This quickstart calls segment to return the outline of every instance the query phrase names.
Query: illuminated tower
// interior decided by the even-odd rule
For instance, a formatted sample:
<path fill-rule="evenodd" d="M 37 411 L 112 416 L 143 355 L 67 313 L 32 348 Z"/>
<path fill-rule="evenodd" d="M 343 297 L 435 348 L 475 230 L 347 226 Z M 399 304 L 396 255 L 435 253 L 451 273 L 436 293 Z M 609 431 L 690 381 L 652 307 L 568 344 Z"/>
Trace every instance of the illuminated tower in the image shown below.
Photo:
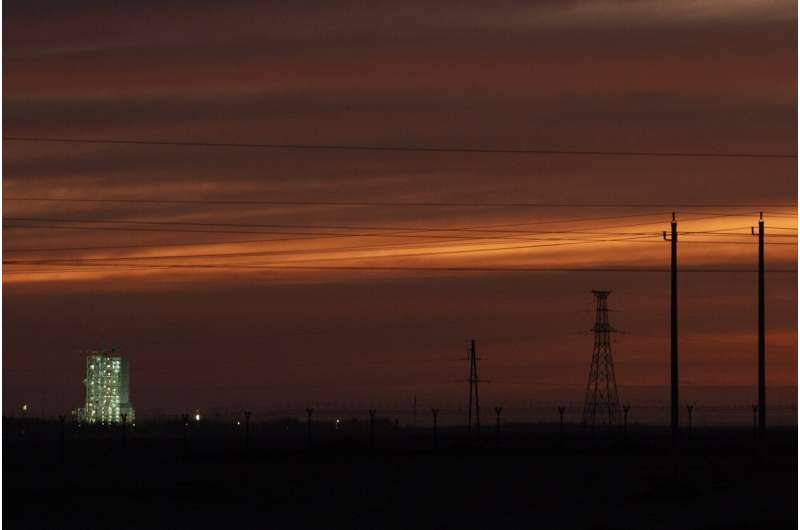
<path fill-rule="evenodd" d="M 621 414 L 612 356 L 610 336 L 615 330 L 608 322 L 607 298 L 611 291 L 592 291 L 596 300 L 596 322 L 592 330 L 594 334 L 594 349 L 591 362 L 582 418 L 582 426 L 593 426 L 597 424 L 608 425 L 613 425 L 618 422 Z"/>
<path fill-rule="evenodd" d="M 127 421 L 134 422 L 134 410 L 129 397 L 129 366 L 126 358 L 112 356 L 114 349 L 100 352 L 93 352 L 86 358 L 86 378 L 84 382 L 86 399 L 84 408 L 79 410 L 79 417 L 83 422 L 105 424 L 122 422 L 121 414 L 127 414 Z"/>

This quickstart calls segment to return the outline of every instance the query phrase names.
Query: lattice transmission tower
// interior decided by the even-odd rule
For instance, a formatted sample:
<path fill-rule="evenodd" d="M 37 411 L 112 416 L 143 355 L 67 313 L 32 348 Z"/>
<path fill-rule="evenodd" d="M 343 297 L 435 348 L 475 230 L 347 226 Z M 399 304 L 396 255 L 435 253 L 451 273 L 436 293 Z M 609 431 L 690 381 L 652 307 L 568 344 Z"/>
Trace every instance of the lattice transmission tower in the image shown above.
<path fill-rule="evenodd" d="M 617 388 L 611 348 L 611 333 L 618 331 L 609 324 L 607 301 L 610 291 L 602 291 L 594 290 L 593 292 L 596 302 L 596 322 L 592 330 L 594 334 L 594 347 L 586 391 L 582 421 L 582 426 L 594 426 L 598 424 L 611 426 L 619 422 L 621 415 L 621 410 Z"/>
<path fill-rule="evenodd" d="M 475 432 L 479 434 L 481 429 L 478 384 L 484 382 L 490 382 L 486 380 L 479 379 L 478 375 L 477 362 L 480 358 L 477 353 L 476 346 L 476 342 L 473 338 L 470 343 L 468 358 L 470 364 L 468 381 L 469 385 L 468 414 L 467 422 L 468 432 L 473 432 L 473 427 L 475 428 Z"/>

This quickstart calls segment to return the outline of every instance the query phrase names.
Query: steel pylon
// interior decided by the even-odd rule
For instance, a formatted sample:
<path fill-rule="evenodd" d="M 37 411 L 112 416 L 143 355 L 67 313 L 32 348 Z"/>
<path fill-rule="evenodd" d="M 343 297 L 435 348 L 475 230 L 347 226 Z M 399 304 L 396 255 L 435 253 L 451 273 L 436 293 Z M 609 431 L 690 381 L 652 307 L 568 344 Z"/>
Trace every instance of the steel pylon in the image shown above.
<path fill-rule="evenodd" d="M 592 427 L 598 424 L 612 426 L 619 422 L 621 415 L 621 410 L 617 388 L 611 348 L 611 333 L 618 331 L 609 324 L 608 315 L 607 298 L 611 291 L 602 291 L 594 290 L 593 292 L 596 302 L 596 321 L 592 330 L 594 334 L 594 347 L 586 390 L 582 420 L 582 425 Z"/>

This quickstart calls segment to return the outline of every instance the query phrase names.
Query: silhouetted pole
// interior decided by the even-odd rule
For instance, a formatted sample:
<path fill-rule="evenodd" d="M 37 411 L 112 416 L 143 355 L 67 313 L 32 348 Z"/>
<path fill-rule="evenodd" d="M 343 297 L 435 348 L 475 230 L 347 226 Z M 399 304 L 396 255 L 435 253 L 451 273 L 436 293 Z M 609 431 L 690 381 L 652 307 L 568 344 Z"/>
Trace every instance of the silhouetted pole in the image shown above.
<path fill-rule="evenodd" d="M 182 414 L 181 420 L 182 418 L 183 440 L 183 445 L 184 455 L 188 457 L 189 451 L 188 432 L 189 422 L 189 418 L 190 418 L 189 414 Z"/>
<path fill-rule="evenodd" d="M 251 411 L 247 410 L 249 411 L 244 411 L 245 423 L 245 453 L 248 454 L 250 446 L 250 423 Z"/>
<path fill-rule="evenodd" d="M 687 438 L 691 440 L 692 434 L 692 417 L 694 406 L 695 405 L 687 404 L 688 424 L 688 429 Z"/>
<path fill-rule="evenodd" d="M 59 415 L 60 429 L 60 461 L 64 464 L 65 458 L 65 422 L 66 416 L 62 414 L 63 415 Z"/>
<path fill-rule="evenodd" d="M 127 413 L 123 413 L 119 416 L 121 416 L 122 424 L 122 446 L 125 450 L 127 441 L 126 438 L 127 415 Z"/>
<path fill-rule="evenodd" d="M 374 409 L 369 409 L 369 426 L 370 448 L 374 448 L 374 421 L 376 410 Z"/>
<path fill-rule="evenodd" d="M 754 439 L 757 438 L 758 434 L 758 408 L 759 408 L 757 404 L 753 404 L 752 406 L 753 418 L 753 435 Z"/>
<path fill-rule="evenodd" d="M 478 386 L 477 355 L 474 338 L 471 342 L 472 360 L 474 368 L 473 369 L 474 383 L 475 405 L 476 428 L 476 432 L 480 435 L 480 429 L 481 425 L 480 420 L 480 410 L 479 399 Z"/>
<path fill-rule="evenodd" d="M 310 449 L 312 442 L 312 420 L 313 408 L 306 408 L 307 418 L 307 444 Z"/>
<path fill-rule="evenodd" d="M 28 406 L 27 404 L 23 404 L 21 408 L 22 431 L 22 436 L 27 436 L 27 429 Z"/>
<path fill-rule="evenodd" d="M 412 425 L 415 430 L 417 426 L 417 397 L 415 393 L 413 400 L 413 421 Z"/>
<path fill-rule="evenodd" d="M 563 440 L 564 434 L 564 414 L 566 409 L 563 405 L 558 407 L 559 417 L 559 436 L 561 440 Z"/>
<path fill-rule="evenodd" d="M 438 448 L 438 423 L 437 421 L 439 412 L 439 408 L 432 408 L 431 410 L 433 418 L 433 441 L 434 449 Z"/>
<path fill-rule="evenodd" d="M 766 427 L 765 376 L 765 245 L 765 226 L 763 218 L 763 212 L 760 213 L 758 236 L 758 408 L 758 428 L 759 434 L 763 435 Z M 750 233 L 754 233 L 752 227 Z"/>
<path fill-rule="evenodd" d="M 624 423 L 624 437 L 626 441 L 628 437 L 628 417 L 630 409 L 630 404 L 625 404 L 627 405 L 623 405 Z"/>
<path fill-rule="evenodd" d="M 473 398 L 473 388 L 474 372 L 473 374 L 474 366 L 473 362 L 474 348 L 474 340 L 472 340 L 471 345 L 469 356 L 469 361 L 470 365 L 469 372 L 469 380 L 468 378 L 469 386 L 468 411 L 468 433 L 471 433 L 472 429 L 472 420 Z"/>
<path fill-rule="evenodd" d="M 678 303 L 677 290 L 677 247 L 678 237 L 676 217 L 673 211 L 671 226 L 671 236 L 669 240 L 671 243 L 671 354 L 670 358 L 671 374 L 671 427 L 673 444 L 677 444 L 679 425 L 678 352 L 678 312 L 677 307 Z M 663 239 L 667 239 L 666 232 Z"/>
<path fill-rule="evenodd" d="M 496 443 L 499 444 L 501 425 L 501 415 L 503 408 L 502 406 L 495 406 L 494 410 L 496 414 L 496 428 L 495 433 L 496 439 Z"/>

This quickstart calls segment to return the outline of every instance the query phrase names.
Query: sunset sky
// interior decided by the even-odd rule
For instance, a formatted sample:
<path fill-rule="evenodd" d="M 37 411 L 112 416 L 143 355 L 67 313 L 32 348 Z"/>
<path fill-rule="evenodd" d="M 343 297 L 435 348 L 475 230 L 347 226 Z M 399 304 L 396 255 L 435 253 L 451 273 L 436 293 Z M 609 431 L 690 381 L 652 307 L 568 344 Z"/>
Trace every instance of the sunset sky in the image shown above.
<path fill-rule="evenodd" d="M 422 406 L 460 407 L 466 395 L 468 339 L 477 339 L 485 405 L 581 401 L 592 351 L 593 289 L 610 289 L 611 323 L 625 331 L 613 346 L 622 400 L 667 403 L 669 336 L 669 244 L 661 238 L 676 210 L 681 233 L 680 274 L 681 400 L 746 406 L 756 398 L 756 274 L 695 271 L 756 269 L 757 245 L 749 230 L 764 210 L 767 227 L 767 377 L 772 403 L 794 401 L 797 374 L 797 173 L 797 3 L 750 0 L 418 2 L 112 2 L 5 2 L 3 53 L 3 405 L 6 415 L 26 402 L 42 413 L 56 414 L 83 405 L 84 351 L 112 345 L 131 361 L 132 401 L 142 416 L 194 409 L 291 409 L 312 403 L 403 408 L 417 395 Z M 588 155 L 298 149 L 21 141 L 10 137 L 207 143 L 790 155 L 786 157 L 594 156 Z"/>

